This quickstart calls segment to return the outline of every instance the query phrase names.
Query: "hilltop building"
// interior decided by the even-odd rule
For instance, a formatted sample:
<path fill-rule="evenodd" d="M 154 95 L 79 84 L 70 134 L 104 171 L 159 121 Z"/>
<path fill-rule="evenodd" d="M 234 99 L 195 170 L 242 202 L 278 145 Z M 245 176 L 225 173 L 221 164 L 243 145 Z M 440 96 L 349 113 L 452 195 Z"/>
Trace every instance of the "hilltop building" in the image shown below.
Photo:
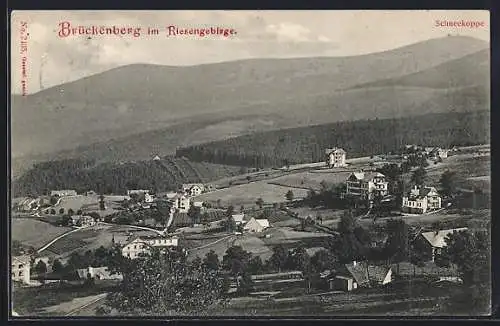
<path fill-rule="evenodd" d="M 329 168 L 338 167 L 345 167 L 346 165 L 346 152 L 341 148 L 333 147 L 335 148 L 330 148 L 325 150 L 326 158 L 326 162 L 329 167 Z"/>

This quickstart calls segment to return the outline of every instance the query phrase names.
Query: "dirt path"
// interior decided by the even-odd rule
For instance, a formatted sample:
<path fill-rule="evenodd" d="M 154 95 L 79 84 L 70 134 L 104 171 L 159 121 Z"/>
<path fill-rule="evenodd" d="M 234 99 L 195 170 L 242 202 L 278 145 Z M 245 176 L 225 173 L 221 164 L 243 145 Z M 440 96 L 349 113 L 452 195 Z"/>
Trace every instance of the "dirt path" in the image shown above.
<path fill-rule="evenodd" d="M 101 300 L 105 299 L 108 293 L 102 293 L 97 295 L 75 298 L 70 301 L 63 302 L 57 305 L 47 307 L 42 310 L 45 312 L 53 315 L 56 314 L 62 316 L 69 316 L 77 314 L 81 310 Z"/>
<path fill-rule="evenodd" d="M 69 231 L 59 236 L 58 236 L 45 245 L 41 247 L 41 248 L 37 250 L 37 253 L 39 253 L 51 246 L 52 244 L 70 234 L 87 228 L 88 227 L 81 227 Z"/>
<path fill-rule="evenodd" d="M 198 247 L 187 250 L 187 252 L 190 252 L 196 250 L 202 249 L 213 245 L 220 242 L 228 239 L 232 237 L 234 237 L 234 235 L 228 235 L 228 236 L 221 238 L 215 241 L 208 244 L 203 245 L 203 246 Z"/>

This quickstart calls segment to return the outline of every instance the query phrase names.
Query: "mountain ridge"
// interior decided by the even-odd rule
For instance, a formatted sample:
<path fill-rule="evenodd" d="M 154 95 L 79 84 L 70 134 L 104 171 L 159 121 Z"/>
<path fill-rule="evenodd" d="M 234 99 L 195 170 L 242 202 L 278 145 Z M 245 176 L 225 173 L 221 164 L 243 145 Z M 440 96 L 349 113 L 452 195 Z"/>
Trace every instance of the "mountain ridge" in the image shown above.
<path fill-rule="evenodd" d="M 12 140 L 13 158 L 29 162 L 35 156 L 49 158 L 65 151 L 72 152 L 101 144 L 111 143 L 150 132 L 181 129 L 183 124 L 189 129 L 182 137 L 173 136 L 163 154 L 171 153 L 176 142 L 184 146 L 202 141 L 218 140 L 262 130 L 269 130 L 344 120 L 354 120 L 372 116 L 387 117 L 418 114 L 422 102 L 445 101 L 444 106 L 454 105 L 463 110 L 469 100 L 460 94 L 469 92 L 473 101 L 479 106 L 487 105 L 489 88 L 487 77 L 479 74 L 478 82 L 464 84 L 457 88 L 450 88 L 423 90 L 383 85 L 379 91 L 367 86 L 349 89 L 364 82 L 375 83 L 383 79 L 400 78 L 427 70 L 481 51 L 486 51 L 487 42 L 465 37 L 451 37 L 421 42 L 398 49 L 352 57 L 318 58 L 256 59 L 242 60 L 196 66 L 168 67 L 164 71 L 156 66 L 137 64 L 121 67 L 60 86 L 56 86 L 26 97 L 12 96 Z M 475 69 L 472 61 L 460 67 L 459 74 L 468 74 Z M 430 112 L 450 109 L 436 106 Z M 141 147 L 138 143 L 131 151 Z M 123 153 L 127 149 L 121 145 Z M 106 153 L 104 148 L 99 153 Z"/>

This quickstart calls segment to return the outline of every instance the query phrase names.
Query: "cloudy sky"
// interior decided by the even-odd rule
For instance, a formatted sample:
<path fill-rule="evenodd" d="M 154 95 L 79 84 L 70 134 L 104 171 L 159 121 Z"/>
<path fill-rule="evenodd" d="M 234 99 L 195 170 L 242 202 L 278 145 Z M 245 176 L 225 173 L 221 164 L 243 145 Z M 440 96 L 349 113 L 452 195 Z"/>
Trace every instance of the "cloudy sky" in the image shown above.
<path fill-rule="evenodd" d="M 489 41 L 489 11 L 153 11 L 15 11 L 11 19 L 11 37 L 12 61 L 11 72 L 13 93 L 21 93 L 21 80 L 26 79 L 28 93 L 33 93 L 48 87 L 74 80 L 119 66 L 134 63 L 145 63 L 169 65 L 192 65 L 242 59 L 271 57 L 275 58 L 321 56 L 348 56 L 382 51 L 429 39 L 449 35 L 466 35 Z M 97 35 L 89 37 L 85 35 L 62 38 L 58 37 L 59 23 L 67 20 L 73 26 L 114 26 L 141 27 L 143 35 L 137 38 L 130 36 Z M 217 26 L 237 30 L 237 35 L 227 38 L 213 36 L 201 38 L 194 36 L 167 37 L 166 28 L 170 25 L 186 28 Z M 26 60 L 27 79 L 21 77 L 20 29 L 22 21 L 26 21 L 28 37 Z M 476 28 L 458 27 L 436 27 L 436 20 L 462 20 L 485 21 L 485 27 Z M 150 26 L 160 29 L 160 35 L 147 36 L 144 31 Z"/>

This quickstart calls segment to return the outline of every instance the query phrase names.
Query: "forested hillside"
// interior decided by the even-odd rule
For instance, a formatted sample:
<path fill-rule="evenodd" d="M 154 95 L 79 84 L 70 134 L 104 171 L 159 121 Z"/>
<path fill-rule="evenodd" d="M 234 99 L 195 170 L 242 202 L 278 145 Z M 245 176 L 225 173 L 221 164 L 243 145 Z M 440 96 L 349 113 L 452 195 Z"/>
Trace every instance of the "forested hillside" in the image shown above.
<path fill-rule="evenodd" d="M 37 164 L 18 179 L 12 182 L 13 197 L 28 195 L 41 195 L 56 189 L 74 189 L 78 192 L 93 190 L 99 193 L 125 194 L 127 189 L 150 189 L 156 191 L 162 191 L 175 190 L 183 183 L 207 182 L 217 179 L 238 174 L 241 168 L 207 163 L 190 162 L 189 160 L 166 157 L 160 160 L 156 160 L 122 163 L 109 163 L 97 164 L 91 160 L 71 159 L 56 161 L 51 161 Z"/>
<path fill-rule="evenodd" d="M 409 118 L 364 120 L 343 122 L 299 128 L 295 128 L 254 134 L 178 149 L 176 153 L 177 157 L 185 157 L 195 161 L 203 161 L 215 163 L 255 167 L 279 167 L 289 164 L 316 162 L 324 160 L 324 150 L 329 147 L 338 146 L 345 149 L 349 158 L 365 156 L 398 150 L 405 144 L 421 144 L 427 146 L 437 146 L 448 147 L 454 145 L 472 145 L 490 142 L 490 133 L 489 129 L 490 117 L 489 111 L 478 111 L 476 112 L 457 112 L 438 114 L 431 114 Z"/>

